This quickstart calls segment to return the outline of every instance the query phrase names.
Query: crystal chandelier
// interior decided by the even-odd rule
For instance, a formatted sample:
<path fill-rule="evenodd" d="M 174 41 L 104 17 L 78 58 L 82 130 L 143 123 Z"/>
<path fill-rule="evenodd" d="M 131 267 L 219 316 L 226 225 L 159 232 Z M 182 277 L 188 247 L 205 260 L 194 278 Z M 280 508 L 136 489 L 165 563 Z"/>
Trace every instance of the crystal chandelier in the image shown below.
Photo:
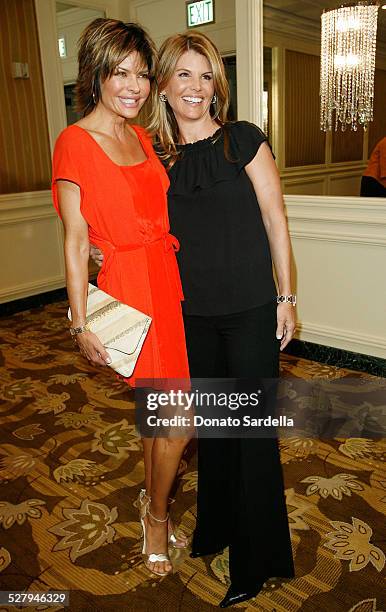
<path fill-rule="evenodd" d="M 336 131 L 339 121 L 343 132 L 349 124 L 352 130 L 357 130 L 358 122 L 366 129 L 368 124 L 373 118 L 374 78 L 378 5 L 373 2 L 367 2 L 359 0 L 356 4 L 345 5 L 335 9 L 326 10 L 321 17 L 321 59 L 320 90 L 321 104 L 320 123 L 322 131 L 332 130 L 333 124 Z"/>

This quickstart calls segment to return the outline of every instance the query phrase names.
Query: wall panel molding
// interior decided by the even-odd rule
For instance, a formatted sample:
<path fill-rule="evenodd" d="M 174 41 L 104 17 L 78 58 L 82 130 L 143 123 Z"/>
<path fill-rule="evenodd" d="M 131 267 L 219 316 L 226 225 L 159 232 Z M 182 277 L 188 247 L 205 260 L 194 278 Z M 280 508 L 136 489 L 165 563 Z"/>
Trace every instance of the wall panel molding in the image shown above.
<path fill-rule="evenodd" d="M 359 203 L 349 197 L 329 198 L 314 196 L 297 196 L 285 195 L 285 200 L 291 237 L 309 240 L 320 240 L 326 242 L 332 242 L 368 245 L 386 247 L 386 210 L 381 199 L 374 203 L 375 198 L 362 198 Z"/>
<path fill-rule="evenodd" d="M 285 201 L 294 257 L 293 270 L 293 289 L 298 295 L 297 311 L 299 320 L 297 337 L 301 340 L 384 358 L 386 357 L 386 286 L 382 281 L 386 267 L 386 208 L 381 198 L 361 198 L 285 195 Z"/>
<path fill-rule="evenodd" d="M 35 295 L 64 287 L 65 284 L 63 275 L 59 275 L 51 277 L 46 277 L 43 281 L 27 282 L 22 283 L 19 285 L 15 285 L 10 288 L 4 290 L 0 289 L 0 303 L 3 303 Z"/>
<path fill-rule="evenodd" d="M 44 191 L 4 195 L 0 195 L 0 257 L 2 261 L 7 261 L 7 266 L 0 267 L 0 303 L 22 298 L 63 287 L 65 283 L 65 273 L 62 240 L 62 230 L 61 223 L 53 207 L 50 190 Z"/>
<path fill-rule="evenodd" d="M 302 210 L 303 219 L 313 219 L 329 221 L 331 222 L 344 221 L 361 223 L 386 224 L 386 210 L 383 198 L 362 198 L 354 199 L 350 197 L 330 197 L 326 198 L 322 196 L 297 196 L 285 195 L 284 198 L 289 211 L 292 216 L 298 215 Z"/>
<path fill-rule="evenodd" d="M 8 224 L 28 222 L 52 217 L 58 217 L 52 205 L 51 195 L 50 191 L 45 190 L 36 192 L 26 192 L 18 194 L 0 195 L 0 226 Z"/>
<path fill-rule="evenodd" d="M 370 354 L 379 357 L 385 358 L 386 352 L 386 339 L 374 335 L 359 333 L 351 329 L 345 329 L 320 325 L 303 320 L 299 325 L 299 329 L 295 335 L 297 339 L 318 344 L 339 348 L 359 353 Z"/>

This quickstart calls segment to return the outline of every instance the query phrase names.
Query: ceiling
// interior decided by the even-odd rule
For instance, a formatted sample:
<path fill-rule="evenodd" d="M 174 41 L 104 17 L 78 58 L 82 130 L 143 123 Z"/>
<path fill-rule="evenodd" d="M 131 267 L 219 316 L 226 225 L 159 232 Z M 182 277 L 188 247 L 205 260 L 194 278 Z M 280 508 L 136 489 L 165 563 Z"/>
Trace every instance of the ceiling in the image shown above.
<path fill-rule="evenodd" d="M 343 3 L 338 0 L 264 0 L 265 17 L 267 12 L 277 23 L 280 22 L 280 27 L 281 31 L 285 31 L 286 25 L 290 26 L 294 22 L 294 18 L 299 22 L 308 30 L 310 34 L 314 33 L 319 39 L 320 35 L 320 17 L 324 9 L 331 8 L 338 8 Z M 378 16 L 378 28 L 377 39 L 386 45 L 386 11 L 380 8 Z M 75 7 L 73 5 L 63 2 L 56 2 L 56 7 L 58 13 Z"/>
<path fill-rule="evenodd" d="M 316 28 L 320 30 L 320 17 L 324 9 L 330 8 L 337 8 L 343 4 L 337 0 L 263 0 L 264 8 L 276 12 L 278 17 L 280 11 L 280 20 L 292 20 L 294 16 L 302 21 L 303 25 L 306 26 L 308 21 L 311 30 Z M 377 39 L 386 44 L 386 10 L 380 8 L 378 15 L 378 26 Z"/>

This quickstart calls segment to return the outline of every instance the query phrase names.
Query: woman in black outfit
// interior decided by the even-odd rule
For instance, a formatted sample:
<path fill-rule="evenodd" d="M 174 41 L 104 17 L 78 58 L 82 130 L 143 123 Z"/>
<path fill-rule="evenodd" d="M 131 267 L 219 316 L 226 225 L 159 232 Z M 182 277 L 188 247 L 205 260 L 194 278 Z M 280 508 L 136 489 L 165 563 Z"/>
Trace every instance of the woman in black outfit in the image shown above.
<path fill-rule="evenodd" d="M 278 377 L 279 351 L 291 339 L 295 326 L 294 309 L 290 302 L 277 303 L 277 293 L 272 274 L 271 252 L 273 257 L 281 295 L 292 302 L 290 279 L 290 247 L 278 174 L 266 137 L 260 129 L 247 122 L 226 123 L 229 95 L 221 57 L 212 42 L 202 34 L 190 32 L 170 37 L 161 47 L 157 75 L 160 102 L 154 113 L 153 124 L 169 174 L 168 206 L 171 230 L 182 246 L 177 255 L 185 298 L 183 310 L 191 378 L 239 378 Z M 223 608 L 257 595 L 266 579 L 273 576 L 293 577 L 294 572 L 278 447 L 275 439 L 198 439 L 198 489 L 197 522 L 192 545 L 192 557 L 215 553 L 228 545 L 231 585 L 221 604 Z"/>
<path fill-rule="evenodd" d="M 185 298 L 183 310 L 191 378 L 271 378 L 279 375 L 279 352 L 290 340 L 295 329 L 294 302 L 290 281 L 290 244 L 280 187 L 280 179 L 265 135 L 257 126 L 244 121 L 230 123 L 226 121 L 229 102 L 229 90 L 219 52 L 207 37 L 196 31 L 168 38 L 161 47 L 157 76 L 159 101 L 154 110 L 150 128 L 155 133 L 161 158 L 169 172 L 170 184 L 168 201 L 171 232 L 179 239 L 181 249 L 177 255 Z M 192 558 L 212 554 L 228 546 L 231 585 L 220 606 L 227 607 L 255 596 L 269 576 L 294 577 L 294 571 L 278 447 L 275 439 L 200 439 L 198 443 L 198 485 L 197 522 L 192 545 Z M 272 273 L 271 254 L 275 268 L 280 296 L 279 304 Z"/>

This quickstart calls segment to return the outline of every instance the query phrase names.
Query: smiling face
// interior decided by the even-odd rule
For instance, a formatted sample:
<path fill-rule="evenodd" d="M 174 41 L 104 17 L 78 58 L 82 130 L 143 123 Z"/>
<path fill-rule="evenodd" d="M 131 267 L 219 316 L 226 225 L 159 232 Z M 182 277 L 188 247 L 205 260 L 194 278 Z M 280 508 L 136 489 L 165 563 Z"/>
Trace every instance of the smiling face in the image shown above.
<path fill-rule="evenodd" d="M 173 111 L 177 121 L 181 120 L 185 121 L 202 119 L 206 116 L 210 117 L 210 106 L 215 92 L 214 87 L 212 68 L 206 57 L 192 50 L 183 53 L 177 62 L 176 67 L 172 76 L 167 84 L 161 92 L 166 94 L 168 101 Z"/>
<path fill-rule="evenodd" d="M 136 117 L 150 93 L 150 86 L 149 71 L 139 53 L 136 51 L 129 54 L 116 68 L 112 76 L 108 78 L 100 85 L 101 97 L 99 104 L 103 105 L 106 109 L 123 118 L 128 119 Z"/>

